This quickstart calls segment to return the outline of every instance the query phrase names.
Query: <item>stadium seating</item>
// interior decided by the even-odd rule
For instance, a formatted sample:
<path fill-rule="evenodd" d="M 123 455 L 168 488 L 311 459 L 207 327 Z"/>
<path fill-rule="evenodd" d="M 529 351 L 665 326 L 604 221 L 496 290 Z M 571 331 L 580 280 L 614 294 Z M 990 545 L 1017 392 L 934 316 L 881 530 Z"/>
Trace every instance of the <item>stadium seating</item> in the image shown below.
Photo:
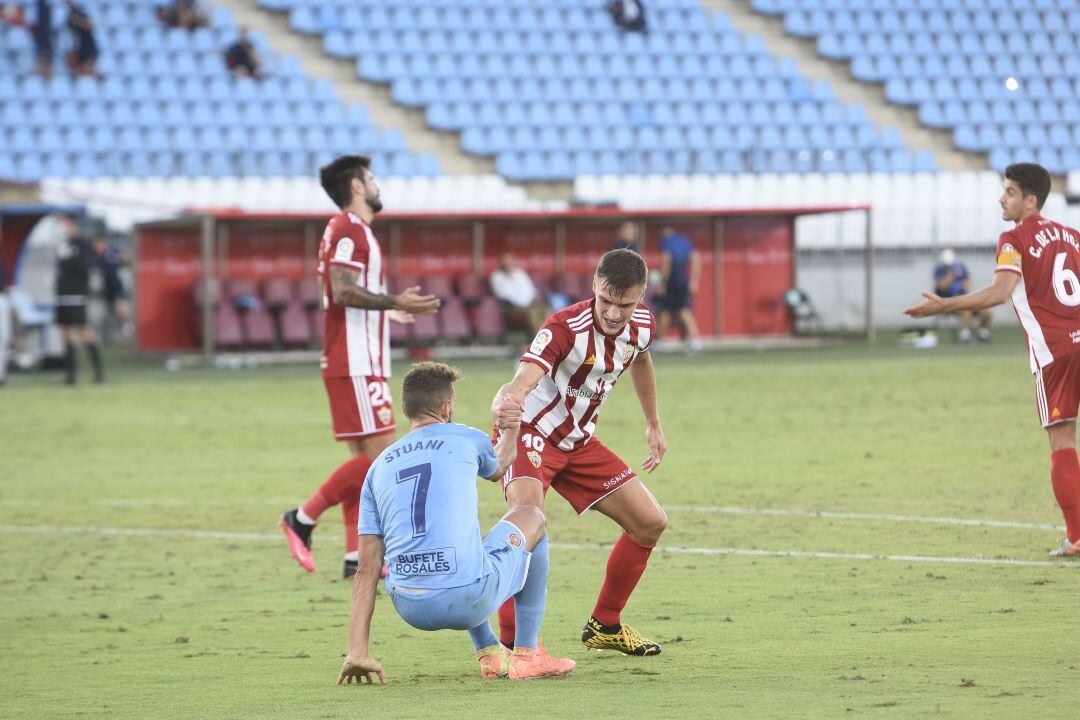
<path fill-rule="evenodd" d="M 1016 157 L 1033 158 L 1058 175 L 1080 167 L 1080 52 L 1076 41 L 1080 26 L 1080 6 L 1073 0 L 971 0 L 752 0 L 756 11 L 782 16 L 788 34 L 814 39 L 822 57 L 850 62 L 851 74 L 858 80 L 883 84 L 888 101 L 917 108 L 921 122 L 930 127 L 952 130 L 957 149 L 988 154 L 991 167 L 999 171 Z"/>
<path fill-rule="evenodd" d="M 460 132 L 464 151 L 494 157 L 499 174 L 512 180 L 568 180 L 580 175 L 692 173 L 890 171 L 934 170 L 932 156 L 904 149 L 895 132 L 876 130 L 860 107 L 838 103 L 827 83 L 807 81 L 790 60 L 779 60 L 766 53 L 760 39 L 736 32 L 725 15 L 709 13 L 695 0 L 654 0 L 648 4 L 651 28 L 648 36 L 618 31 L 602 4 L 563 0 L 540 4 L 526 0 L 442 0 L 435 2 L 379 0 L 358 5 L 340 0 L 260 0 L 263 7 L 288 13 L 291 26 L 299 32 L 321 36 L 328 55 L 355 60 L 361 78 L 390 85 L 393 98 L 402 104 L 423 109 L 432 128 Z"/>
<path fill-rule="evenodd" d="M 251 35 L 269 72 L 262 82 L 233 78 L 223 63 L 222 50 L 235 40 L 239 31 L 226 8 L 213 8 L 211 27 L 190 31 L 164 29 L 155 17 L 155 3 L 145 0 L 120 0 L 90 5 L 102 54 L 97 67 L 104 79 L 74 78 L 59 70 L 50 81 L 30 74 L 35 56 L 28 31 L 0 23 L 0 178 L 30 182 L 46 177 L 163 177 L 304 176 L 333 156 L 360 147 L 368 149 L 386 176 L 436 176 L 440 169 L 434 156 L 411 153 L 399 131 L 375 127 L 362 106 L 342 104 L 330 83 L 305 78 L 295 57 L 275 57 L 257 33 Z M 64 10 L 58 5 L 53 14 L 58 37 L 66 38 Z"/>

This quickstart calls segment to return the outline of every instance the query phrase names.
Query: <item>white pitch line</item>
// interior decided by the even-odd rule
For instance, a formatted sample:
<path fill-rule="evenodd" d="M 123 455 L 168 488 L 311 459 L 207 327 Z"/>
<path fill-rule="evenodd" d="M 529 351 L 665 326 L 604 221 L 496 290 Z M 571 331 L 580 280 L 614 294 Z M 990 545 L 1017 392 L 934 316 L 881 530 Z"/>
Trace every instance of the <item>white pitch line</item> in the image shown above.
<path fill-rule="evenodd" d="M 1080 567 L 1067 562 L 1023 560 L 1005 558 L 904 555 L 883 555 L 867 553 L 816 552 L 792 550 L 770 550 L 735 548 L 706 548 L 658 546 L 656 552 L 679 555 L 731 556 L 839 560 L 883 560 L 916 563 L 932 563 L 1003 566 L 1040 567 Z M 69 534 L 82 535 L 176 537 L 200 539 L 244 540 L 266 542 L 282 542 L 282 535 L 275 533 L 248 533 L 216 531 L 177 530 L 145 528 L 77 527 L 0 525 L 0 533 Z M 553 549 L 572 550 L 610 550 L 610 546 L 601 544 L 552 543 Z"/>
<path fill-rule="evenodd" d="M 681 512 L 710 513 L 772 517 L 790 517 L 888 522 L 922 523 L 948 525 L 1062 531 L 1065 527 L 1047 523 L 1033 523 L 987 519 L 901 515 L 789 509 L 754 508 L 719 506 L 663 505 L 666 510 Z"/>
<path fill-rule="evenodd" d="M 847 512 L 816 510 L 773 508 L 752 508 L 733 506 L 664 505 L 665 511 L 769 517 L 780 517 L 930 524 L 954 526 L 1003 528 L 1033 530 L 1064 531 L 1064 526 L 1047 523 L 1035 523 L 1004 520 Z M 188 507 L 242 505 L 288 507 L 298 504 L 297 498 L 232 499 L 218 500 L 190 498 L 121 498 L 97 500 L 95 504 L 108 507 L 177 506 Z M 39 499 L 0 499 L 0 506 L 26 506 L 54 504 L 53 500 Z M 480 506 L 502 505 L 498 503 L 481 501 Z"/>

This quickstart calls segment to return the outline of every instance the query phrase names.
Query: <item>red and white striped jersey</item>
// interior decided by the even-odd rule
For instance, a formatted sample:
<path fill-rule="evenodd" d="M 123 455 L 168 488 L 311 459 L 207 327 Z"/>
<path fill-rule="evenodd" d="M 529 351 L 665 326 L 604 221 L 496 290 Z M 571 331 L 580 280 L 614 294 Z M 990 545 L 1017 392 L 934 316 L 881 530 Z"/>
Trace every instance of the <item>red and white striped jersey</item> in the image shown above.
<path fill-rule="evenodd" d="M 1057 358 L 1080 350 L 1080 259 L 1080 232 L 1036 215 L 1028 218 L 1000 236 L 997 249 L 997 272 L 1016 272 L 1022 277 L 1012 294 L 1013 305 L 1028 338 L 1032 371 L 1046 367 Z"/>
<path fill-rule="evenodd" d="M 570 306 L 552 315 L 538 332 L 520 361 L 536 364 L 548 372 L 525 400 L 524 421 L 532 425 L 551 442 L 564 451 L 580 448 L 590 440 L 595 430 L 600 410 L 620 376 L 638 354 L 648 350 L 653 339 L 655 322 L 648 308 L 640 303 L 634 310 L 630 321 L 616 337 L 602 332 L 594 317 L 594 300 L 588 300 Z"/>
<path fill-rule="evenodd" d="M 329 272 L 329 265 L 340 265 L 359 272 L 355 285 L 379 294 L 386 294 L 383 258 L 378 241 L 370 227 L 353 213 L 342 213 L 331 219 L 326 228 L 320 245 L 317 271 L 322 289 L 324 313 L 324 331 L 323 350 L 320 361 L 323 377 L 365 376 L 386 378 L 390 376 L 389 321 L 385 311 L 354 308 L 336 304 L 333 300 Z"/>

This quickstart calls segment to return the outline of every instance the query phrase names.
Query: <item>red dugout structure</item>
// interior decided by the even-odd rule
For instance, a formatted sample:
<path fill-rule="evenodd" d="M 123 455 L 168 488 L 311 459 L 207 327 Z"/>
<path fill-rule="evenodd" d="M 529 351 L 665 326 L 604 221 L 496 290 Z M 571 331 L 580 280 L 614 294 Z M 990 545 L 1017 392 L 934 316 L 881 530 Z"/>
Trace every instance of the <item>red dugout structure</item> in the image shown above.
<path fill-rule="evenodd" d="M 793 332 L 782 296 L 795 283 L 794 219 L 800 215 L 869 210 L 865 205 L 732 210 L 661 210 L 629 212 L 613 208 L 585 209 L 538 213 L 481 213 L 381 214 L 374 224 L 388 262 L 388 278 L 403 277 L 452 277 L 473 273 L 486 277 L 496 266 L 498 255 L 509 250 L 534 278 L 591 274 L 600 255 L 611 246 L 620 222 L 637 222 L 644 242 L 643 253 L 651 269 L 660 266 L 659 232 L 666 225 L 690 237 L 701 258 L 701 281 L 694 311 L 704 337 L 783 336 Z M 215 353 L 213 311 L 202 313 L 200 333 L 196 297 L 213 298 L 221 281 L 245 280 L 261 283 L 270 278 L 298 279 L 314 275 L 319 242 L 328 214 L 254 214 L 231 211 L 211 212 L 138 225 L 136 275 L 138 348 L 146 353 L 201 350 L 208 355 Z M 868 230 L 866 246 L 867 334 L 872 335 L 870 292 L 873 254 Z"/>

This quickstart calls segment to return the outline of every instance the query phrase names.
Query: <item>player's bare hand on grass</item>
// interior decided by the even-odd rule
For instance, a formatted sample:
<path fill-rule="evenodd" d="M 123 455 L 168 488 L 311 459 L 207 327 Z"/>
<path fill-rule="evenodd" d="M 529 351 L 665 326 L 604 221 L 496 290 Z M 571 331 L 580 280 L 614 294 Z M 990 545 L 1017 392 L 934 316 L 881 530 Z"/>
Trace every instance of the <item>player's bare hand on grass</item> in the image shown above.
<path fill-rule="evenodd" d="M 411 313 L 400 310 L 390 310 L 386 312 L 388 317 L 391 321 L 401 324 L 410 324 L 415 323 L 415 316 Z"/>
<path fill-rule="evenodd" d="M 943 298 L 931 292 L 923 292 L 922 294 L 925 299 L 920 303 L 905 309 L 903 312 L 911 317 L 918 318 L 930 316 L 939 314 L 945 311 L 945 304 Z"/>
<path fill-rule="evenodd" d="M 666 439 L 662 430 L 659 426 L 646 428 L 646 437 L 650 452 L 642 466 L 644 470 L 650 473 L 660 466 L 662 460 L 666 452 L 667 446 Z"/>
<path fill-rule="evenodd" d="M 441 307 L 441 301 L 438 297 L 431 295 L 420 295 L 420 286 L 413 286 L 405 290 L 395 298 L 395 309 L 404 312 L 414 314 L 433 314 Z"/>
<path fill-rule="evenodd" d="M 369 657 L 361 658 L 354 660 L 350 656 L 344 663 L 338 679 L 338 685 L 355 683 L 360 684 L 372 684 L 377 676 L 380 684 L 385 684 L 386 675 L 379 662 Z"/>

